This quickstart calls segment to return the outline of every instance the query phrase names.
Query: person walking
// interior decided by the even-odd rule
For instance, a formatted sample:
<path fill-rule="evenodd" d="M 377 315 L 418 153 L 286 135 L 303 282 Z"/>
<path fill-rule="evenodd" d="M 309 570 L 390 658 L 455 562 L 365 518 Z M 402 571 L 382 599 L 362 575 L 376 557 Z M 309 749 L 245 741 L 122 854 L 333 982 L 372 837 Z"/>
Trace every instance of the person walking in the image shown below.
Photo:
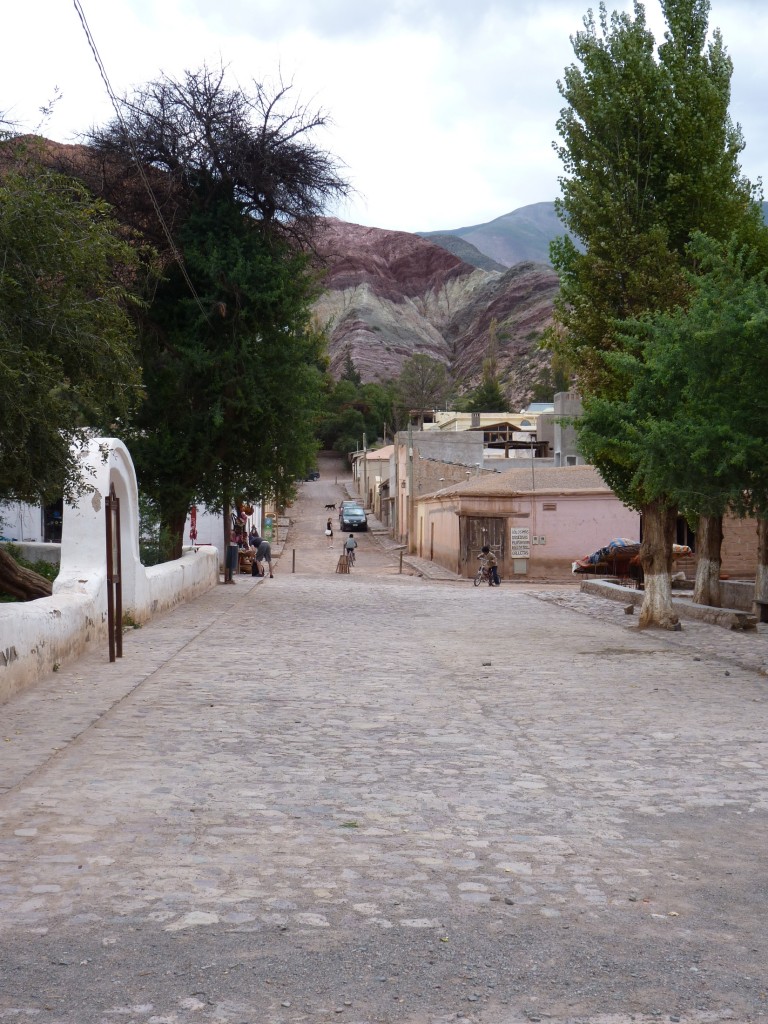
<path fill-rule="evenodd" d="M 332 521 L 330 517 L 328 517 L 325 531 L 325 535 L 328 539 L 328 545 L 329 549 L 333 547 L 333 532 Z"/>

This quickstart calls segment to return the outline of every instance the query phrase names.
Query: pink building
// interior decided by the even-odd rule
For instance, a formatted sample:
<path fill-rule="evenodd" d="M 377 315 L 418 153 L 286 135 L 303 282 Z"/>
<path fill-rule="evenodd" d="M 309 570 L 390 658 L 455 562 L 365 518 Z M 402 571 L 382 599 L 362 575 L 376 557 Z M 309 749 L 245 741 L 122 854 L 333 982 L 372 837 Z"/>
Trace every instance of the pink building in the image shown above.
<path fill-rule="evenodd" d="M 592 466 L 553 467 L 537 465 L 534 459 L 524 468 L 477 476 L 416 499 L 414 505 L 414 532 L 409 545 L 411 551 L 466 576 L 473 576 L 477 566 L 477 553 L 487 543 L 498 557 L 501 575 L 508 579 L 573 579 L 571 568 L 573 560 L 600 548 L 613 538 L 640 539 L 640 516 L 624 505 L 613 493 Z"/>

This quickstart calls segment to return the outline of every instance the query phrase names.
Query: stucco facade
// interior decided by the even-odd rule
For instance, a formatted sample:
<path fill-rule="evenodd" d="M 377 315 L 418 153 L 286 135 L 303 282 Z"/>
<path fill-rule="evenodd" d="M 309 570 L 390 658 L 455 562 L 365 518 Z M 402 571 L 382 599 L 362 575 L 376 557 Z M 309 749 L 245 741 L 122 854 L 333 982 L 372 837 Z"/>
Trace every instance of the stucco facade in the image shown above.
<path fill-rule="evenodd" d="M 449 486 L 415 501 L 415 551 L 422 557 L 429 558 L 462 575 L 473 576 L 482 543 L 488 543 L 499 559 L 501 575 L 508 579 L 572 579 L 571 566 L 573 560 L 602 546 L 613 537 L 639 538 L 639 515 L 622 504 L 604 483 L 594 467 L 577 467 L 526 469 L 477 477 L 463 484 Z"/>

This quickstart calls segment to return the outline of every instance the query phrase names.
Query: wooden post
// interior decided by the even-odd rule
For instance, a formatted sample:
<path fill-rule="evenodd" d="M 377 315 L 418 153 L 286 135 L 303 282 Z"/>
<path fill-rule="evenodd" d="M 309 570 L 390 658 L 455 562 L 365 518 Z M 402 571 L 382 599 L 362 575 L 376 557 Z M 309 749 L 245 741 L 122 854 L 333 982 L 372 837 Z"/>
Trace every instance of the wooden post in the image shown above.
<path fill-rule="evenodd" d="M 122 657 L 122 599 L 120 513 L 119 502 L 112 484 L 105 502 L 106 528 L 107 597 L 109 656 L 110 662 L 114 662 L 117 657 Z"/>

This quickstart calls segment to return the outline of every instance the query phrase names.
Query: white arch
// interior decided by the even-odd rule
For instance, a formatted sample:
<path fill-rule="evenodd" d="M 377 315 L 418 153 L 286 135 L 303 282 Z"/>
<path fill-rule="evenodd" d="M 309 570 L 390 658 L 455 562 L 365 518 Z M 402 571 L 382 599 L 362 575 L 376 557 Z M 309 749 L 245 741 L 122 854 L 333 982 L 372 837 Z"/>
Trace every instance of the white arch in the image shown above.
<path fill-rule="evenodd" d="M 123 609 L 139 619 L 144 618 L 150 596 L 145 569 L 139 558 L 139 530 L 138 491 L 135 470 L 129 453 L 123 442 L 114 438 L 96 438 L 89 443 L 81 458 L 82 471 L 87 488 L 74 505 L 66 508 L 63 520 L 60 572 L 53 586 L 53 594 L 84 594 L 90 597 L 98 611 L 105 615 L 107 606 L 106 573 L 106 528 L 105 501 L 112 485 L 120 502 L 120 519 Z"/>

